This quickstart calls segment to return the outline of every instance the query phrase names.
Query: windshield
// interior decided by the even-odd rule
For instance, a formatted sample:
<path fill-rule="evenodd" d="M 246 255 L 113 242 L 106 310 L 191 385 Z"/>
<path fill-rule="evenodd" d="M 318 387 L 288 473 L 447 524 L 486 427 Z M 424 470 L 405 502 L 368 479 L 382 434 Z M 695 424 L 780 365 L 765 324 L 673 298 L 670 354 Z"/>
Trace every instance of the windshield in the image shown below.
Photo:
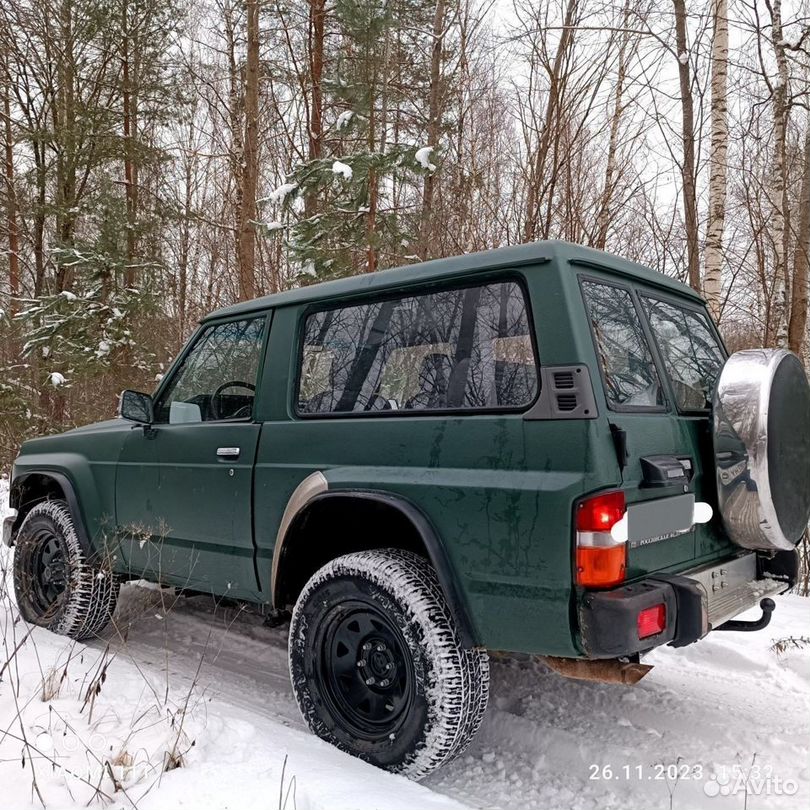
<path fill-rule="evenodd" d="M 712 392 L 718 375 L 725 361 L 724 352 L 703 313 L 642 295 L 643 304 L 656 339 L 675 393 L 678 407 L 683 410 L 703 410 L 711 405 Z"/>

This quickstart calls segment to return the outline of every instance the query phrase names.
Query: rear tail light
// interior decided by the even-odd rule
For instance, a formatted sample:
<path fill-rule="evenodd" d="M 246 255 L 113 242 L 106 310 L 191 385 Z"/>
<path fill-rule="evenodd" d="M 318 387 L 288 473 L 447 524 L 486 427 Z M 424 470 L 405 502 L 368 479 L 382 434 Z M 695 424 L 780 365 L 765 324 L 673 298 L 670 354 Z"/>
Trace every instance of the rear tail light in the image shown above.
<path fill-rule="evenodd" d="M 611 533 L 612 527 L 621 520 L 625 512 L 625 497 L 622 491 L 599 494 L 580 502 L 576 509 L 576 584 L 585 587 L 609 587 L 624 582 L 626 571 L 626 541 L 615 539 Z"/>
<path fill-rule="evenodd" d="M 640 611 L 637 618 L 638 638 L 643 639 L 657 634 L 663 631 L 666 627 L 666 606 L 663 602 Z"/>

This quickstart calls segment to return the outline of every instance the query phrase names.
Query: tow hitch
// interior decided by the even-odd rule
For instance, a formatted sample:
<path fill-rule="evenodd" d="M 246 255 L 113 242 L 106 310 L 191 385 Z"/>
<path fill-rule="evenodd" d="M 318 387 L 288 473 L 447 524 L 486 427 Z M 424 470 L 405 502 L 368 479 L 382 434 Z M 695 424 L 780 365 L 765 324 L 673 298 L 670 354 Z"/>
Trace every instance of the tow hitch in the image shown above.
<path fill-rule="evenodd" d="M 757 631 L 765 628 L 770 622 L 772 614 L 775 609 L 775 602 L 769 598 L 765 598 L 760 601 L 759 606 L 762 611 L 762 616 L 756 620 L 730 620 L 714 628 L 714 630 L 731 631 L 743 631 L 748 632 Z"/>

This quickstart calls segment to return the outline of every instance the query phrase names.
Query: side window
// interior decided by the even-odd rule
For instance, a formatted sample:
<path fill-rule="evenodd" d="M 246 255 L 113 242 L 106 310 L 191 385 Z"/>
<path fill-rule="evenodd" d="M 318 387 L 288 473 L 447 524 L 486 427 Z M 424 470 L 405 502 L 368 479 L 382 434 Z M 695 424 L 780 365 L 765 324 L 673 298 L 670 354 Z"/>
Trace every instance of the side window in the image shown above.
<path fill-rule="evenodd" d="M 449 409 L 519 408 L 529 405 L 537 394 L 538 378 L 526 304 L 521 286 L 513 281 L 461 289 L 448 290 L 313 313 L 306 320 L 298 390 L 298 412 L 304 414 L 317 414 L 391 410 L 410 411 L 431 411 Z"/>
<path fill-rule="evenodd" d="M 155 407 L 156 421 L 171 424 L 229 420 L 249 418 L 252 414 L 257 374 L 266 319 L 259 317 L 209 326 L 198 338 L 178 369 Z"/>
<path fill-rule="evenodd" d="M 662 389 L 650 349 L 643 331 L 639 315 L 630 294 L 626 289 L 591 281 L 583 281 L 582 287 L 605 383 L 607 398 L 611 406 L 660 408 L 664 403 Z"/>
<path fill-rule="evenodd" d="M 643 304 L 663 358 L 667 373 L 671 381 L 678 406 L 684 410 L 698 410 L 707 408 L 711 403 L 711 397 L 715 382 L 724 362 L 724 353 L 703 315 L 697 312 L 655 299 L 642 297 Z"/>

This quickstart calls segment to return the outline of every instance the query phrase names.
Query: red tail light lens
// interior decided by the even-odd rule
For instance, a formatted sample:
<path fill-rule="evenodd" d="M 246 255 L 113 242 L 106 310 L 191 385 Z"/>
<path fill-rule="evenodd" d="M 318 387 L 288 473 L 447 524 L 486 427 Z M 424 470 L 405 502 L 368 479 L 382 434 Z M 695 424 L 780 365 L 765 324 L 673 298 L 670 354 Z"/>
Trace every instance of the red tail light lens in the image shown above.
<path fill-rule="evenodd" d="M 622 491 L 601 494 L 584 500 L 577 505 L 575 518 L 576 528 L 576 583 L 582 587 L 599 588 L 611 587 L 624 581 L 626 574 L 626 543 L 611 536 L 611 528 L 623 518 L 625 511 L 625 497 Z"/>
<path fill-rule="evenodd" d="M 613 525 L 619 521 L 624 514 L 626 506 L 624 492 L 620 491 L 602 494 L 583 501 L 577 506 L 576 521 L 577 532 L 609 532 Z"/>
<path fill-rule="evenodd" d="M 661 603 L 643 610 L 639 613 L 637 618 L 638 638 L 643 639 L 657 634 L 663 631 L 666 627 L 666 605 Z"/>

